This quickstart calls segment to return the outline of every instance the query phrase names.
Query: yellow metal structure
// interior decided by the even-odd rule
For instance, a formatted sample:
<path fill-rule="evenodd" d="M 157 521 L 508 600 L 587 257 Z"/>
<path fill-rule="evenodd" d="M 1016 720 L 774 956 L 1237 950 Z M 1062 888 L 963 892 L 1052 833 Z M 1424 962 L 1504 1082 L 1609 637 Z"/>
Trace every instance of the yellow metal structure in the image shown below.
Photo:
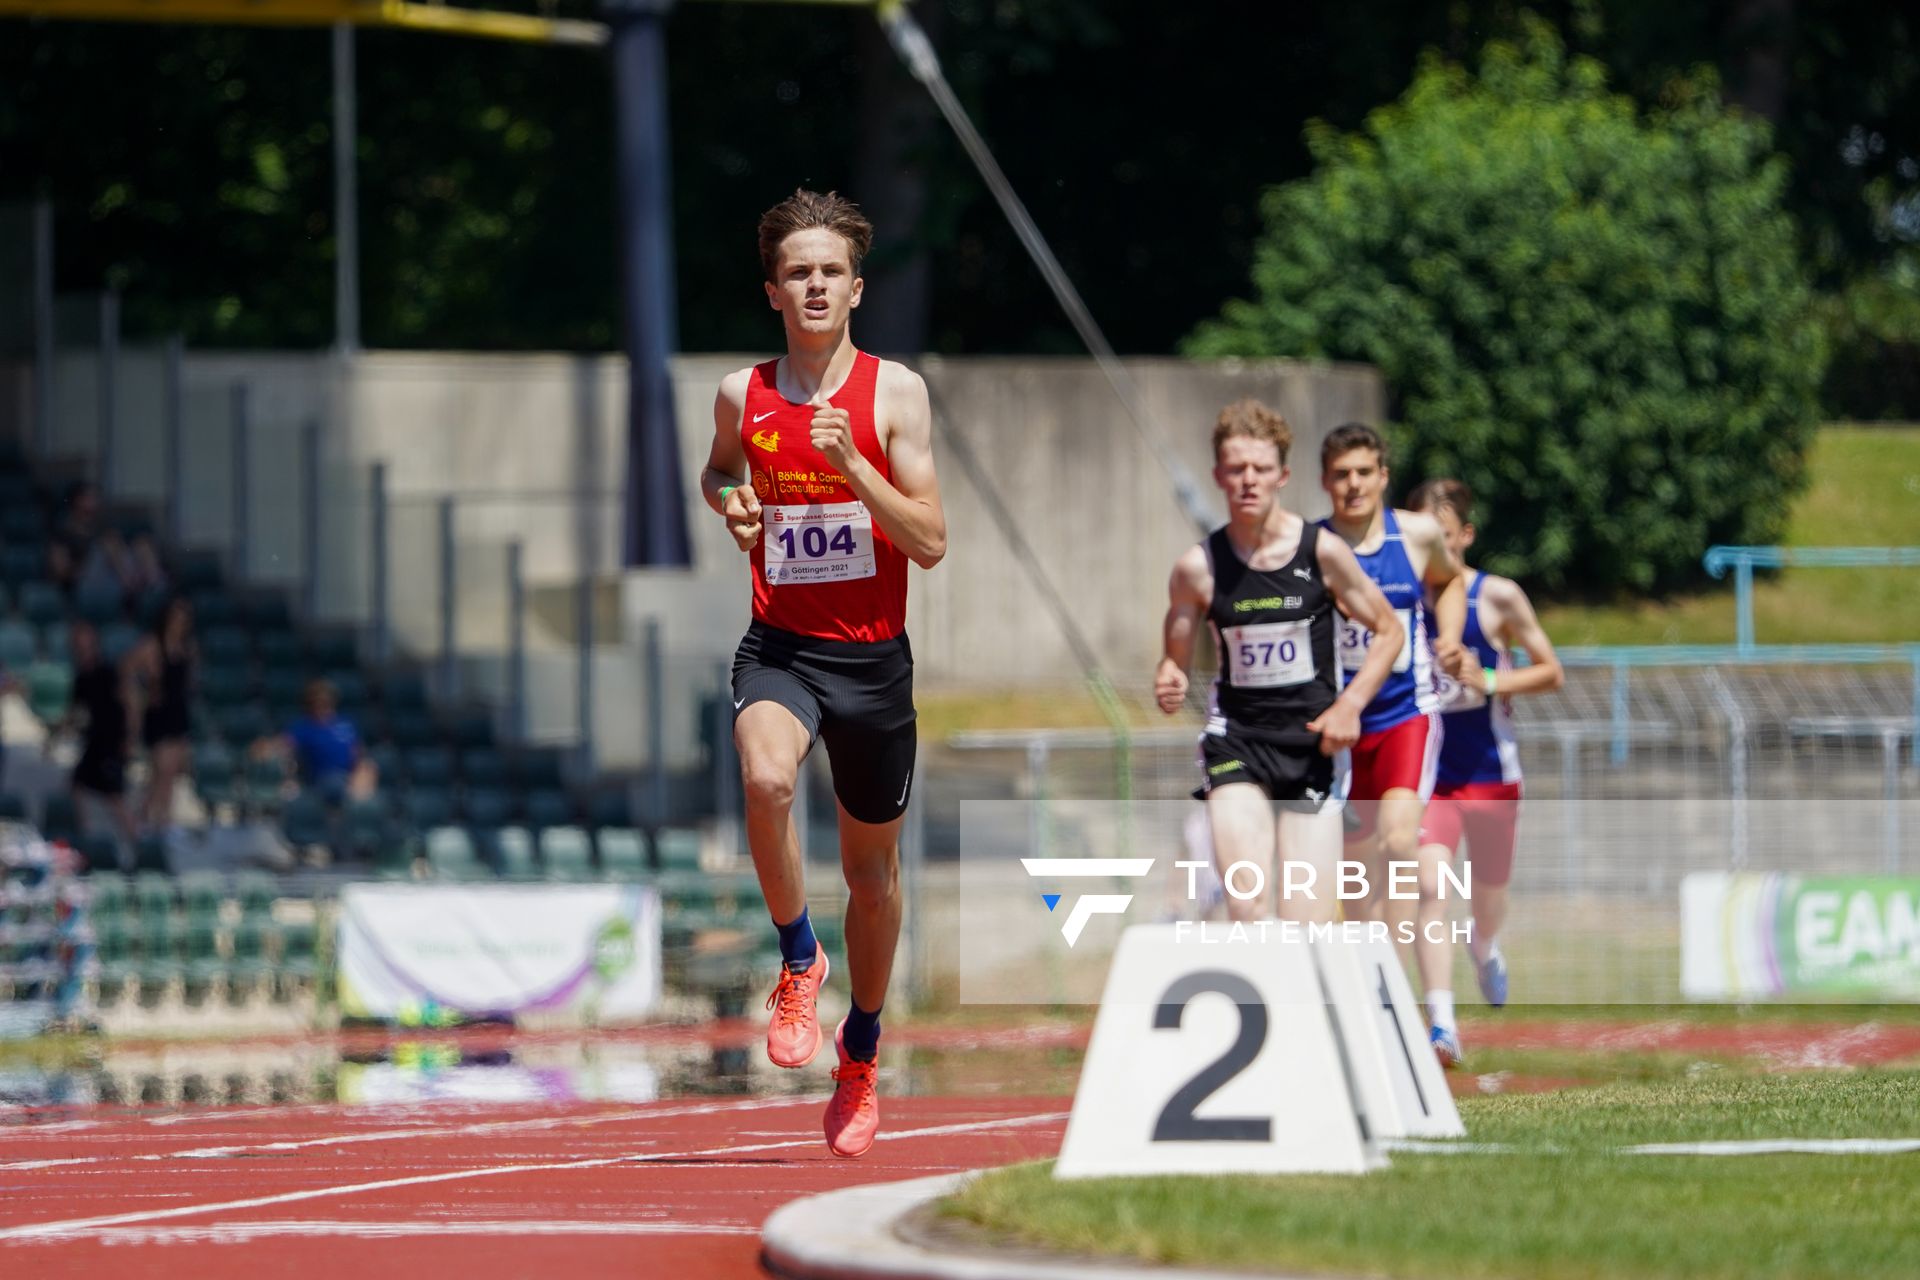
<path fill-rule="evenodd" d="M 0 0 L 0 15 L 54 20 L 327 27 L 343 23 L 360 26 L 398 28 L 534 43 L 605 45 L 608 31 L 603 23 L 399 0 Z"/>

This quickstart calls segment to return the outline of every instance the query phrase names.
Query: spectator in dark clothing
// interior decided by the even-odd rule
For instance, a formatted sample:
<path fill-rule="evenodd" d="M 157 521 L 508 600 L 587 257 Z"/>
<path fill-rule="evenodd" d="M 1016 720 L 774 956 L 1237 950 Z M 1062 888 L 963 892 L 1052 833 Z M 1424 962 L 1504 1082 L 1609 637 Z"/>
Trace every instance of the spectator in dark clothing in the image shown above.
<path fill-rule="evenodd" d="M 77 481 L 69 487 L 59 515 L 51 528 L 48 555 L 49 576 L 71 596 L 87 582 L 103 582 L 118 590 L 129 602 L 137 601 L 140 596 L 167 581 L 151 537 L 141 533 L 130 548 L 113 529 L 100 527 L 100 490 L 91 482 Z"/>
<path fill-rule="evenodd" d="M 114 827 L 130 849 L 135 840 L 135 828 L 126 799 L 126 772 L 131 750 L 128 673 L 124 667 L 106 660 L 95 626 L 80 620 L 70 626 L 69 637 L 74 673 L 68 710 L 55 732 L 72 728 L 76 717 L 84 717 L 81 755 L 71 774 L 71 786 L 85 826 L 89 799 L 107 811 Z"/>
<path fill-rule="evenodd" d="M 128 658 L 134 675 L 145 695 L 140 734 L 148 755 L 151 772 L 144 813 L 145 824 L 152 830 L 171 824 L 175 786 L 190 766 L 191 729 L 191 697 L 196 674 L 197 652 L 191 605 L 182 597 L 172 598 L 162 610 L 151 633 Z"/>
<path fill-rule="evenodd" d="M 293 759 L 300 783 L 325 795 L 329 801 L 371 798 L 378 784 L 378 768 L 365 753 L 355 724 L 338 714 L 337 692 L 326 680 L 313 680 L 306 687 L 303 702 L 304 714 L 292 723 L 281 738 L 266 740 L 255 749 L 258 754 L 276 754 Z"/>

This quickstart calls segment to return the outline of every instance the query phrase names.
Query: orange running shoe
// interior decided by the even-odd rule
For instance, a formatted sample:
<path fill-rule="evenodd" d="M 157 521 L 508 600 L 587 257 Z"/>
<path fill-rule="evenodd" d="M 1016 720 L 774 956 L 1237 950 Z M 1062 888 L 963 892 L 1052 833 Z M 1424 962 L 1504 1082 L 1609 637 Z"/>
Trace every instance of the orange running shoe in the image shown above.
<path fill-rule="evenodd" d="M 856 1158 L 866 1153 L 876 1138 L 880 1118 L 876 1087 L 877 1081 L 877 1063 L 852 1060 L 846 1053 L 843 1036 L 845 1019 L 835 1030 L 835 1048 L 841 1064 L 831 1073 L 837 1087 L 825 1111 L 824 1130 L 832 1154 L 845 1158 Z"/>
<path fill-rule="evenodd" d="M 828 975 L 829 965 L 823 948 L 817 948 L 815 960 L 808 969 L 797 973 L 783 964 L 776 987 L 765 1004 L 773 1013 L 767 1032 L 767 1050 L 769 1058 L 775 1065 L 785 1068 L 802 1068 L 812 1061 L 821 1047 L 822 1036 L 817 1017 L 818 991 Z"/>

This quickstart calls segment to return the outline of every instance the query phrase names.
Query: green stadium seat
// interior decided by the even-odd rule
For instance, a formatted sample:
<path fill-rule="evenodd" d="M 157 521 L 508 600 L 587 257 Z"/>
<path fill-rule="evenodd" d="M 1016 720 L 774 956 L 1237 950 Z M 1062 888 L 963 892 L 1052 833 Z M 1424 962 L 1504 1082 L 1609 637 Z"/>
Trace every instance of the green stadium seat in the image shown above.
<path fill-rule="evenodd" d="M 494 726 L 491 714 L 485 710 L 467 709 L 448 717 L 445 723 L 446 737 L 457 747 L 468 749 L 492 746 L 494 738 Z"/>
<path fill-rule="evenodd" d="M 520 751 L 513 757 L 511 775 L 515 783 L 523 789 L 545 788 L 557 789 L 563 786 L 563 765 L 561 753 L 557 750 L 541 748 L 528 748 Z"/>
<path fill-rule="evenodd" d="M 354 667 L 359 661 L 357 641 L 351 632 L 335 630 L 309 632 L 305 642 L 306 657 L 310 667 L 319 670 L 340 670 Z"/>
<path fill-rule="evenodd" d="M 281 826 L 287 840 L 298 849 L 319 845 L 331 845 L 333 839 L 327 806 L 320 797 L 308 792 L 303 792 L 287 802 L 281 813 Z"/>
<path fill-rule="evenodd" d="M 38 654 L 38 633 L 34 627 L 24 622 L 10 620 L 0 623 L 0 666 L 15 671 L 24 670 L 36 661 Z"/>
<path fill-rule="evenodd" d="M 556 789 L 542 789 L 529 792 L 525 798 L 524 809 L 527 825 L 537 832 L 552 827 L 572 825 L 575 817 L 572 804 L 564 792 Z"/>
<path fill-rule="evenodd" d="M 102 920 L 118 920 L 128 914 L 132 900 L 130 881 L 118 871 L 94 870 L 88 878 L 89 910 L 97 931 Z"/>
<path fill-rule="evenodd" d="M 263 696 L 272 705 L 289 708 L 297 707 L 303 702 L 308 678 L 298 667 L 284 665 L 273 665 L 265 670 L 260 683 Z"/>
<path fill-rule="evenodd" d="M 103 655 L 111 662 L 118 663 L 136 648 L 145 637 L 145 632 L 133 622 L 121 621 L 106 625 L 101 632 L 100 639 Z"/>
<path fill-rule="evenodd" d="M 224 573 L 219 553 L 205 550 L 182 550 L 175 555 L 175 583 L 180 590 L 196 594 L 220 587 L 224 581 Z M 200 625 L 206 625 L 205 618 L 200 618 Z"/>
<path fill-rule="evenodd" d="M 402 807 L 402 814 L 409 825 L 419 832 L 451 824 L 454 816 L 451 792 L 443 787 L 416 786 L 408 789 Z"/>
<path fill-rule="evenodd" d="M 64 618 L 44 625 L 38 629 L 40 657 L 54 661 L 65 661 L 71 656 L 70 625 Z"/>
<path fill-rule="evenodd" d="M 279 954 L 277 967 L 282 978 L 310 984 L 317 978 L 319 969 L 319 931 L 317 926 L 309 921 L 283 926 L 279 932 Z"/>
<path fill-rule="evenodd" d="M 64 619 L 67 614 L 67 601 L 60 589 L 51 582 L 42 580 L 23 582 L 17 593 L 17 607 L 27 621 L 37 626 Z"/>
<path fill-rule="evenodd" d="M 381 783 L 386 786 L 398 786 L 404 779 L 405 774 L 402 750 L 391 742 L 381 741 L 366 750 L 366 754 L 378 772 Z"/>
<path fill-rule="evenodd" d="M 136 873 L 133 882 L 134 897 L 143 923 L 158 919 L 170 919 L 177 899 L 177 887 L 172 877 L 156 872 L 142 871 Z"/>
<path fill-rule="evenodd" d="M 698 832 L 686 829 L 662 829 L 654 833 L 653 840 L 662 873 L 700 872 L 700 842 Z"/>
<path fill-rule="evenodd" d="M 72 669 L 64 662 L 42 660 L 32 665 L 25 675 L 29 704 L 35 715 L 43 721 L 50 723 L 57 721 L 64 715 L 68 707 L 72 683 Z"/>
<path fill-rule="evenodd" d="M 224 591 L 216 588 L 194 590 L 190 597 L 197 627 L 204 630 L 220 627 L 236 627 L 242 625 L 243 619 L 233 598 Z"/>
<path fill-rule="evenodd" d="M 250 702 L 241 702 L 236 706 L 222 706 L 213 712 L 213 724 L 218 729 L 222 740 L 235 750 L 245 750 L 274 730 L 267 722 L 267 714 Z"/>
<path fill-rule="evenodd" d="M 135 604 L 134 612 L 135 620 L 144 628 L 150 629 L 158 623 L 161 614 L 172 597 L 172 587 L 165 585 L 155 585 L 147 590 Z"/>
<path fill-rule="evenodd" d="M 445 747 L 412 747 L 403 753 L 403 771 L 409 784 L 434 788 L 446 788 L 452 784 L 454 769 L 453 753 Z"/>
<path fill-rule="evenodd" d="M 484 860 L 491 862 L 500 878 L 521 881 L 538 880 L 541 876 L 533 845 L 524 832 L 512 828 L 475 826 L 470 829 L 476 848 Z"/>
<path fill-rule="evenodd" d="M 182 973 L 185 1002 L 190 1007 L 197 1007 L 203 1003 L 212 990 L 226 975 L 227 966 L 221 954 L 218 922 L 211 919 L 190 921 L 184 935 L 185 960 Z"/>
<path fill-rule="evenodd" d="M 200 633 L 200 653 L 204 666 L 243 666 L 250 661 L 252 647 L 248 633 L 240 628 L 229 626 L 205 627 Z"/>
<path fill-rule="evenodd" d="M 592 879 L 594 875 L 591 846 L 585 832 L 573 827 L 555 827 L 541 831 L 538 836 L 540 858 L 548 879 L 562 881 L 580 881 Z"/>
<path fill-rule="evenodd" d="M 45 839 L 75 843 L 79 834 L 78 812 L 75 802 L 69 793 L 56 792 L 45 795 L 40 826 Z"/>
<path fill-rule="evenodd" d="M 403 749 L 408 749 L 432 746 L 437 740 L 437 733 L 432 721 L 424 712 L 396 712 L 390 710 L 387 721 L 387 735 L 395 744 Z"/>
<path fill-rule="evenodd" d="M 279 895 L 279 881 L 272 875 L 256 871 L 242 872 L 235 880 L 235 893 L 239 901 L 243 917 L 247 919 L 262 919 L 270 917 L 273 903 Z"/>
<path fill-rule="evenodd" d="M 147 834 L 139 837 L 135 843 L 135 872 L 151 872 L 163 875 L 172 873 L 164 839 L 158 834 Z"/>
<path fill-rule="evenodd" d="M 123 593 L 116 583 L 90 579 L 81 584 L 75 595 L 74 611 L 81 618 L 98 626 L 105 626 L 121 619 L 123 614 Z"/>
<path fill-rule="evenodd" d="M 504 786 L 508 778 L 507 762 L 505 757 L 497 748 L 487 747 L 464 749 L 459 754 L 459 773 L 469 786 L 496 788 Z"/>
<path fill-rule="evenodd" d="M 80 834 L 71 842 L 87 861 L 89 868 L 112 870 L 119 868 L 121 855 L 118 841 L 114 836 L 103 833 Z"/>
<path fill-rule="evenodd" d="M 425 833 L 425 846 L 428 864 L 436 879 L 469 880 L 489 877 L 492 873 L 479 856 L 473 839 L 465 829 L 451 826 L 438 826 Z"/>
<path fill-rule="evenodd" d="M 275 631 L 262 632 L 255 640 L 255 650 L 260 660 L 270 668 L 288 668 L 300 672 L 303 666 L 303 643 L 299 635 L 292 631 Z"/>
<path fill-rule="evenodd" d="M 241 613 L 246 622 L 257 631 L 288 631 L 292 625 L 292 616 L 289 604 L 284 594 L 279 592 L 264 592 L 245 597 L 241 604 Z"/>
<path fill-rule="evenodd" d="M 240 799 L 234 756 L 223 746 L 213 746 L 195 751 L 191 776 L 192 785 L 204 804 L 210 807 L 236 805 Z"/>
<path fill-rule="evenodd" d="M 0 553 L 0 576 L 11 586 L 19 586 L 40 578 L 47 568 L 47 554 L 44 545 L 24 545 L 10 541 Z M 14 605 L 19 607 L 17 597 Z"/>
<path fill-rule="evenodd" d="M 247 669 L 240 665 L 215 665 L 209 661 L 201 670 L 199 684 L 201 694 L 214 709 L 221 710 L 248 702 L 252 696 L 252 678 Z"/>
<path fill-rule="evenodd" d="M 469 825 L 478 828 L 498 828 L 508 825 L 513 819 L 513 803 L 510 794 L 496 788 L 469 786 L 464 793 L 463 814 Z"/>
<path fill-rule="evenodd" d="M 647 878 L 648 872 L 644 844 L 637 832 L 606 829 L 599 833 L 598 848 L 599 864 L 603 877 L 610 880 L 631 881 Z"/>
<path fill-rule="evenodd" d="M 189 920 L 217 920 L 228 895 L 225 877 L 217 872 L 198 871 L 184 874 L 178 878 L 180 896 L 185 905 Z"/>
<path fill-rule="evenodd" d="M 388 672 L 382 684 L 382 699 L 389 712 L 401 710 L 425 713 L 429 704 L 427 687 L 424 677 L 415 672 Z"/>
<path fill-rule="evenodd" d="M 269 921 L 248 918 L 235 927 L 232 933 L 232 954 L 226 970 L 226 986 L 230 1003 L 239 1003 L 256 990 L 273 971 L 268 954 L 268 941 L 273 929 Z"/>

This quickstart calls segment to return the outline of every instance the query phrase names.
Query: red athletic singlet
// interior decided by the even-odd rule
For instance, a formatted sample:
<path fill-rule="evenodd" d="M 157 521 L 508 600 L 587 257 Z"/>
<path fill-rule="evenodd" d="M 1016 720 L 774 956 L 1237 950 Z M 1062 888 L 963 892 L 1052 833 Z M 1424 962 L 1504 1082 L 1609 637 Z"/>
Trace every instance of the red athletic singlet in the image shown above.
<path fill-rule="evenodd" d="M 810 441 L 813 407 L 788 401 L 777 389 L 775 361 L 756 366 L 749 383 L 740 429 L 752 485 L 763 507 L 762 537 L 751 553 L 754 617 L 768 626 L 813 638 L 868 642 L 892 639 L 904 630 L 908 559 L 873 523 L 865 506 Z M 879 443 L 874 409 L 879 359 L 857 352 L 851 373 L 829 403 L 848 412 L 855 446 L 884 479 L 891 479 L 889 463 Z"/>

